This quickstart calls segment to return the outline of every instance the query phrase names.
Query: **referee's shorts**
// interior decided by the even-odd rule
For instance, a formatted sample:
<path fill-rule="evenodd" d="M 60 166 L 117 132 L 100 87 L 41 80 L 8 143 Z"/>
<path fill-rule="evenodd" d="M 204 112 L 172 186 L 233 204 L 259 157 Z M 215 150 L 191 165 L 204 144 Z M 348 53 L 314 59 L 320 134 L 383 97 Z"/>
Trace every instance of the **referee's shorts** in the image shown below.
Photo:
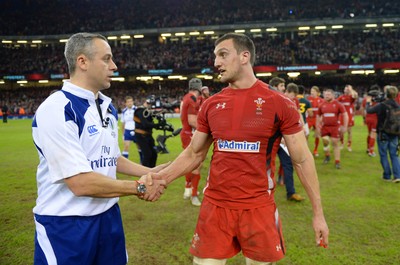
<path fill-rule="evenodd" d="M 34 214 L 36 227 L 35 238 L 34 265 L 51 265 L 55 264 L 60 265 L 85 265 L 89 264 L 104 265 L 126 265 L 128 260 L 122 221 L 119 206 L 116 204 L 105 212 L 101 214 L 93 216 L 47 216 Z"/>

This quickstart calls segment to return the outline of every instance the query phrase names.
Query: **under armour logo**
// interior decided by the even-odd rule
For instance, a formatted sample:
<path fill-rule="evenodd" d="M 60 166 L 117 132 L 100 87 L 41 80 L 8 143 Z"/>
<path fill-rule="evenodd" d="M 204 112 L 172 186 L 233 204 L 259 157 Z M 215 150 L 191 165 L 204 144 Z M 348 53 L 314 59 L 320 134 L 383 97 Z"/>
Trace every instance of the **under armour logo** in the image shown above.
<path fill-rule="evenodd" d="M 222 108 L 223 110 L 225 107 L 226 103 L 224 102 L 222 103 L 218 103 L 216 107 L 216 109 Z"/>
<path fill-rule="evenodd" d="M 282 247 L 281 249 L 281 245 L 276 245 L 276 251 L 281 251 Z"/>

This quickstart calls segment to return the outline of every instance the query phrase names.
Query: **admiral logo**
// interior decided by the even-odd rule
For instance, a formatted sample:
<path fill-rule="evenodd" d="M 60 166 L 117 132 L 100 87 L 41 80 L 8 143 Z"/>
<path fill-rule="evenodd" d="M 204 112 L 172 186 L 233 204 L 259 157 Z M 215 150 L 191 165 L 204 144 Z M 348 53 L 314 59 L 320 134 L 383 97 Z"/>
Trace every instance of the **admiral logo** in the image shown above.
<path fill-rule="evenodd" d="M 258 153 L 260 150 L 260 141 L 254 142 L 241 141 L 237 141 L 231 140 L 233 141 L 223 140 L 218 140 L 217 143 L 217 147 L 219 151 L 230 152 L 237 152 L 254 153 Z"/>
<path fill-rule="evenodd" d="M 92 126 L 88 126 L 87 129 L 88 132 L 90 136 L 91 136 L 98 133 L 98 128 L 97 130 L 96 125 L 90 125 Z"/>

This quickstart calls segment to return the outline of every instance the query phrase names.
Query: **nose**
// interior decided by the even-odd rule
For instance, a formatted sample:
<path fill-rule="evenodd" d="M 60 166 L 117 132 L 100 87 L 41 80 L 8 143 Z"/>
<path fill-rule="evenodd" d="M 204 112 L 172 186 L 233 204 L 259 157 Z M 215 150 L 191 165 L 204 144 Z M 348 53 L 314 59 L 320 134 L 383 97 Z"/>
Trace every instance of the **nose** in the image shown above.
<path fill-rule="evenodd" d="M 117 66 L 113 60 L 111 60 L 111 65 L 110 69 L 113 71 L 117 71 L 118 67 Z"/>
<path fill-rule="evenodd" d="M 221 64 L 218 59 L 218 57 L 215 57 L 214 62 L 214 67 L 218 68 L 222 65 Z"/>

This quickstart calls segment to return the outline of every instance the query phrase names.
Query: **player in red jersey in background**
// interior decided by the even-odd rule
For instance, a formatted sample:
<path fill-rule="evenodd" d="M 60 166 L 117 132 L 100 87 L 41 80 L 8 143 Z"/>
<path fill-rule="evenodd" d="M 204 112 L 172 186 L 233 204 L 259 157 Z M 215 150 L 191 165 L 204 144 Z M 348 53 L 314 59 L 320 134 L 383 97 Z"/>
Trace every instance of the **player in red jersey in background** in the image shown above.
<path fill-rule="evenodd" d="M 327 164 L 330 160 L 330 152 L 329 139 L 332 144 L 334 150 L 335 166 L 337 169 L 341 169 L 340 160 L 340 144 L 339 146 L 340 133 L 347 131 L 348 116 L 344 106 L 334 98 L 334 92 L 331 88 L 324 91 L 324 101 L 319 107 L 316 124 L 316 134 L 322 138 L 323 142 L 325 155 L 324 164 Z M 340 124 L 339 119 L 340 115 L 343 115 L 343 122 L 344 123 Z"/>
<path fill-rule="evenodd" d="M 348 151 L 352 152 L 352 127 L 354 126 L 355 104 L 356 101 L 358 97 L 358 93 L 355 91 L 351 85 L 346 85 L 344 89 L 344 94 L 338 97 L 337 101 L 343 104 L 345 108 L 348 115 L 347 134 L 348 135 L 347 142 L 347 147 Z M 344 138 L 345 132 L 343 132 L 340 139 L 341 141 L 342 147 L 344 144 Z M 344 120 L 344 116 L 340 116 L 340 123 L 343 124 Z"/>
<path fill-rule="evenodd" d="M 367 154 L 372 157 L 375 157 L 376 155 L 374 151 L 377 133 L 377 114 L 375 113 L 368 114 L 366 111 L 367 100 L 367 96 L 365 96 L 362 101 L 361 107 L 361 111 L 363 116 L 364 122 L 367 127 L 368 132 L 367 139 Z M 377 85 L 373 85 L 369 90 L 369 92 L 373 91 L 377 91 L 377 93 L 381 90 L 379 86 Z M 370 106 L 372 107 L 379 103 L 376 102 L 371 102 Z"/>
<path fill-rule="evenodd" d="M 328 244 L 329 230 L 324 217 L 317 174 L 313 157 L 307 145 L 298 111 L 294 103 L 283 95 L 269 88 L 269 86 L 255 77 L 253 70 L 255 55 L 254 43 L 244 34 L 228 33 L 218 39 L 215 44 L 215 66 L 219 73 L 221 82 L 225 82 L 230 85 L 211 97 L 203 103 L 198 114 L 197 127 L 190 144 L 167 168 L 155 175 L 164 179 L 169 183 L 199 166 L 206 157 L 209 147 L 213 143 L 213 152 L 208 180 L 195 231 L 192 241 L 190 251 L 194 257 L 193 265 L 225 264 L 227 259 L 242 251 L 247 263 L 260 265 L 273 264 L 284 257 L 285 250 L 278 213 L 274 198 L 275 181 L 274 176 L 276 153 L 283 135 L 296 171 L 310 199 L 313 211 L 313 226 L 315 233 L 315 243 Z"/>
<path fill-rule="evenodd" d="M 199 108 L 199 104 L 198 99 L 201 94 L 202 83 L 200 79 L 196 78 L 192 78 L 189 82 L 189 92 L 183 97 L 180 108 L 181 112 L 180 116 L 182 124 L 182 129 L 180 135 L 182 146 L 185 149 L 189 144 L 193 135 L 193 131 L 197 128 L 197 116 Z M 201 205 L 198 195 L 198 187 L 201 176 L 200 177 L 201 167 L 201 163 L 200 166 L 192 171 L 185 175 L 186 180 L 185 185 L 185 189 L 183 197 L 185 199 L 191 199 L 192 205 L 197 206 Z"/>
<path fill-rule="evenodd" d="M 310 114 L 307 118 L 307 122 L 310 130 L 314 130 L 314 139 L 315 137 L 313 153 L 315 157 L 319 156 L 318 152 L 318 148 L 320 140 L 320 139 L 315 132 L 316 130 L 316 118 L 318 113 L 319 107 L 320 104 L 324 101 L 320 96 L 320 90 L 318 86 L 313 86 L 310 91 L 310 95 L 307 99 L 310 101 L 313 114 L 312 117 Z"/>

